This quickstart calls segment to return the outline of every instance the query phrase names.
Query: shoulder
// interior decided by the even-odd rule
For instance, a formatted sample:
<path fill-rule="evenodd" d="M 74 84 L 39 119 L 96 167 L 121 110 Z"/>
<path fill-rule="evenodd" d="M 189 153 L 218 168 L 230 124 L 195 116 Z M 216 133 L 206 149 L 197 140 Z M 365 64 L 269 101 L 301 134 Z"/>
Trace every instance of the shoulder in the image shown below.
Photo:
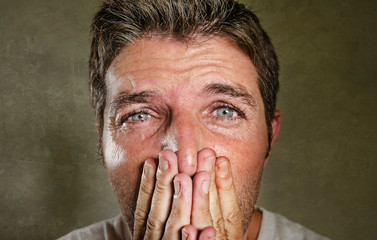
<path fill-rule="evenodd" d="M 131 239 L 131 234 L 128 226 L 123 219 L 121 215 L 119 215 L 113 218 L 93 224 L 83 228 L 75 230 L 66 235 L 62 237 L 58 238 L 58 240 L 81 240 L 85 239 L 98 240 L 126 240 Z"/>
<path fill-rule="evenodd" d="M 258 207 L 262 212 L 262 222 L 260 230 L 258 237 L 258 240 L 264 240 L 271 239 L 275 240 L 286 239 L 309 240 L 329 240 L 329 239 L 318 234 L 308 229 L 303 226 L 288 219 L 278 214 L 268 211 L 265 209 Z"/>

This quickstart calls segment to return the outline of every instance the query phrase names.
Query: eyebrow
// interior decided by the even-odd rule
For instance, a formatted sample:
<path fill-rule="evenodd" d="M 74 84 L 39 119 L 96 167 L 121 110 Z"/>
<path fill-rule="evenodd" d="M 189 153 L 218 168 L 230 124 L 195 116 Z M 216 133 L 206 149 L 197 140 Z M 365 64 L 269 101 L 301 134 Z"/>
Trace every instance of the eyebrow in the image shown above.
<path fill-rule="evenodd" d="M 117 95 L 117 96 L 114 100 L 113 99 L 109 105 L 109 108 L 110 116 L 112 116 L 121 108 L 126 105 L 138 103 L 145 103 L 149 101 L 151 97 L 155 96 L 155 91 L 145 91 L 134 93 L 129 93 L 128 91 L 124 91 Z"/>
<path fill-rule="evenodd" d="M 208 94 L 224 94 L 234 98 L 241 98 L 244 102 L 252 107 L 256 105 L 256 102 L 254 98 L 247 90 L 244 86 L 240 85 L 234 86 L 226 84 L 214 83 L 205 86 L 202 90 L 203 93 Z"/>

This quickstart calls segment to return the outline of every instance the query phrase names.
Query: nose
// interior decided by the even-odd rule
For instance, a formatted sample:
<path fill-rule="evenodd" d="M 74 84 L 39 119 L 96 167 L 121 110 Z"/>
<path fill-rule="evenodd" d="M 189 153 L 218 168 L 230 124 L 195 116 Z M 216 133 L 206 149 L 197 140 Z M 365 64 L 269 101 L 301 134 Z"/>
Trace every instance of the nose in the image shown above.
<path fill-rule="evenodd" d="M 165 136 L 162 143 L 163 148 L 167 148 L 172 150 L 176 152 L 178 160 L 178 170 L 180 173 L 184 173 L 192 177 L 196 172 L 197 168 L 197 155 L 199 150 L 200 144 L 200 133 L 199 129 L 200 125 L 196 120 L 192 113 L 182 114 L 174 114 L 172 118 L 171 122 L 166 131 Z"/>

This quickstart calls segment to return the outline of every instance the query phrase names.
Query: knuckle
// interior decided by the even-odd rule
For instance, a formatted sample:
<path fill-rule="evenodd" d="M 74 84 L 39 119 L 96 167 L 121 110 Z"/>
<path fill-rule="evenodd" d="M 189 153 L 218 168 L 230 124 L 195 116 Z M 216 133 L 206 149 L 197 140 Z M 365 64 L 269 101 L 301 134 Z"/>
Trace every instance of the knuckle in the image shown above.
<path fill-rule="evenodd" d="M 226 224 L 232 225 L 236 225 L 241 224 L 242 220 L 242 218 L 240 212 L 235 209 L 234 210 L 230 212 L 226 215 L 226 220 L 225 218 Z"/>
<path fill-rule="evenodd" d="M 138 194 L 150 195 L 152 193 L 153 189 L 153 185 L 147 184 L 148 183 L 144 183 L 140 185 L 140 193 Z"/>
<path fill-rule="evenodd" d="M 223 228 L 224 224 L 224 220 L 221 216 L 220 218 L 217 218 L 214 222 L 216 230 L 224 229 Z M 221 232 L 223 231 L 218 231 Z"/>
<path fill-rule="evenodd" d="M 147 214 L 147 212 L 145 210 L 141 209 L 136 209 L 135 213 L 134 214 L 134 218 L 137 223 L 143 223 L 145 221 Z"/>
<path fill-rule="evenodd" d="M 164 226 L 164 222 L 161 221 L 161 220 L 151 217 L 149 217 L 147 221 L 147 231 L 150 232 L 157 231 L 161 230 Z"/>
<path fill-rule="evenodd" d="M 156 183 L 155 190 L 156 193 L 160 194 L 165 193 L 168 189 L 169 188 L 165 185 L 161 183 Z"/>

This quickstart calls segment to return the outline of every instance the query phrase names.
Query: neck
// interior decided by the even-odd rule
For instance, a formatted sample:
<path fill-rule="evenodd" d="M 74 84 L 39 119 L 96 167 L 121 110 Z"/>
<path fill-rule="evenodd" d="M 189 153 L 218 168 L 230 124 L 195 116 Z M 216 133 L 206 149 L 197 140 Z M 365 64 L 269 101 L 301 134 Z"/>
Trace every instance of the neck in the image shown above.
<path fill-rule="evenodd" d="M 257 240 L 259 232 L 261 226 L 262 216 L 262 212 L 259 210 L 257 209 L 253 211 L 252 217 L 248 228 L 244 236 L 244 240 Z"/>

